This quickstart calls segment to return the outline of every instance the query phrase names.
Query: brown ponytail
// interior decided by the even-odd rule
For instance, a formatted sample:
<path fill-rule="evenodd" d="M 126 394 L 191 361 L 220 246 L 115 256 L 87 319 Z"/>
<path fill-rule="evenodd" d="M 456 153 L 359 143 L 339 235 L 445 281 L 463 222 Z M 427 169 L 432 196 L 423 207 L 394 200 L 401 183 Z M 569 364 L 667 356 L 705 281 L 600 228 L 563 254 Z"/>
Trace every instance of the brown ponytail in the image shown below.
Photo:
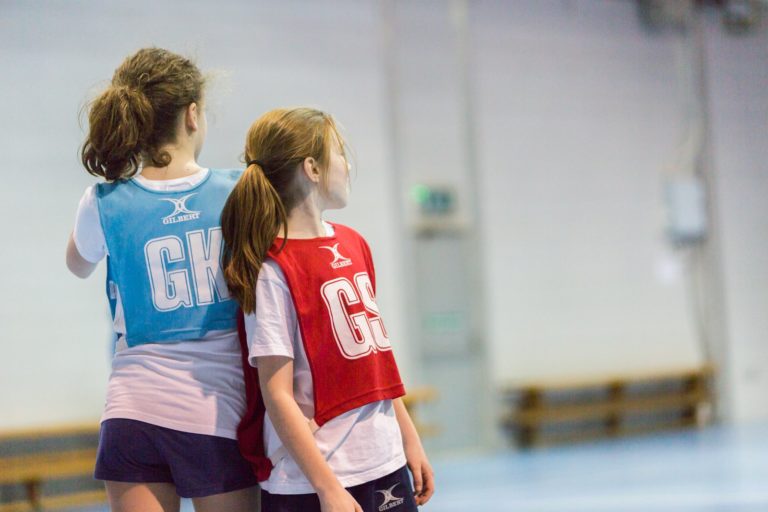
<path fill-rule="evenodd" d="M 255 308 L 255 300 L 254 291 L 260 269 L 266 254 L 282 227 L 284 239 L 287 234 L 287 215 L 281 199 L 259 165 L 254 163 L 248 166 L 228 198 L 222 211 L 222 232 L 225 242 L 222 258 L 225 279 L 231 292 L 246 313 L 252 312 Z"/>
<path fill-rule="evenodd" d="M 147 138 L 147 133 L 151 133 L 154 120 L 152 107 L 147 98 L 140 91 L 123 86 L 111 87 L 95 100 L 91 107 L 89 116 L 90 136 L 83 146 L 82 155 L 83 164 L 90 174 L 104 177 L 109 181 L 121 178 L 127 169 L 136 170 L 140 163 L 140 154 Z"/>
<path fill-rule="evenodd" d="M 103 177 L 110 181 L 133 176 L 142 164 L 165 168 L 171 161 L 171 154 L 161 149 L 162 145 L 176 141 L 176 123 L 179 115 L 189 104 L 201 101 L 204 87 L 204 80 L 198 68 L 189 60 L 166 50 L 158 48 L 146 48 L 127 58 L 115 72 L 110 87 L 92 102 L 88 112 L 89 132 L 81 150 L 81 161 L 90 174 Z"/>
<path fill-rule="evenodd" d="M 252 125 L 247 135 L 245 155 L 248 166 L 231 193 L 222 212 L 222 232 L 225 244 L 222 259 L 225 278 L 232 294 L 246 314 L 255 310 L 255 292 L 258 275 L 270 247 L 282 229 L 285 245 L 287 236 L 287 219 L 292 209 L 302 201 L 308 192 L 301 187 L 298 179 L 300 166 L 307 157 L 315 158 L 323 172 L 327 170 L 332 145 L 336 140 L 343 143 L 332 117 L 318 110 L 308 108 L 275 109 L 265 114 Z"/>

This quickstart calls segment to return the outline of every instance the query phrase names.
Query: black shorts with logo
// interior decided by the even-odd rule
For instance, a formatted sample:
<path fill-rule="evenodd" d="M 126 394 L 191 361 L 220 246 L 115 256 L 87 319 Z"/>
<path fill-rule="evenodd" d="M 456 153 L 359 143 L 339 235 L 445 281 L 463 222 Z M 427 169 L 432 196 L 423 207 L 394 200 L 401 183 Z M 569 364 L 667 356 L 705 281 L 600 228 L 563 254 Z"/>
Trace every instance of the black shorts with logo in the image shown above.
<path fill-rule="evenodd" d="M 370 482 L 347 488 L 350 493 L 360 505 L 364 512 L 414 512 L 418 510 L 413 494 L 413 490 L 409 474 L 405 466 L 390 474 Z M 262 489 L 262 510 L 272 512 L 321 512 L 320 503 L 317 494 L 304 494 L 292 495 L 270 494 Z"/>

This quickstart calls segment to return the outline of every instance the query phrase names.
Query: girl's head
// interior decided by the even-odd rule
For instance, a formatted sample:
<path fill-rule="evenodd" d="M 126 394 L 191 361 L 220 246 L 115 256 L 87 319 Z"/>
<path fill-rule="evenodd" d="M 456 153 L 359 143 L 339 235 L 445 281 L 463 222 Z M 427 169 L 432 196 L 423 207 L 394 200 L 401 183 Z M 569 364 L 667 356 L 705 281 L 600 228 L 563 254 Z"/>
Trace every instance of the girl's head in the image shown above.
<path fill-rule="evenodd" d="M 162 147 L 176 142 L 181 130 L 194 128 L 195 157 L 199 153 L 205 134 L 205 120 L 201 107 L 205 81 L 199 69 L 188 59 L 160 48 L 147 48 L 139 51 L 125 60 L 116 70 L 109 87 L 90 104 L 89 111 L 89 132 L 81 152 L 82 163 L 90 174 L 113 180 L 130 177 L 136 173 L 140 165 L 162 167 L 170 165 L 171 155 Z"/>
<path fill-rule="evenodd" d="M 346 205 L 348 190 L 348 166 L 344 149 L 344 142 L 333 119 L 329 114 L 310 108 L 275 109 L 261 116 L 249 129 L 246 139 L 245 155 L 247 168 L 229 196 L 222 213 L 222 227 L 225 244 L 223 258 L 224 275 L 232 293 L 246 312 L 253 311 L 256 280 L 260 268 L 269 248 L 281 230 L 287 236 L 287 217 L 293 209 L 313 194 L 317 197 L 319 209 L 340 208 Z"/>
<path fill-rule="evenodd" d="M 246 137 L 245 156 L 247 164 L 246 175 L 253 177 L 265 177 L 278 194 L 286 214 L 316 188 L 326 200 L 339 195 L 337 191 L 331 189 L 334 171 L 342 164 L 345 185 L 348 170 L 344 150 L 344 142 L 332 117 L 326 113 L 312 108 L 294 108 L 290 109 L 275 109 L 265 114 L 252 124 Z M 324 205 L 327 209 L 345 207 L 346 198 L 335 197 L 336 201 L 326 201 Z"/>

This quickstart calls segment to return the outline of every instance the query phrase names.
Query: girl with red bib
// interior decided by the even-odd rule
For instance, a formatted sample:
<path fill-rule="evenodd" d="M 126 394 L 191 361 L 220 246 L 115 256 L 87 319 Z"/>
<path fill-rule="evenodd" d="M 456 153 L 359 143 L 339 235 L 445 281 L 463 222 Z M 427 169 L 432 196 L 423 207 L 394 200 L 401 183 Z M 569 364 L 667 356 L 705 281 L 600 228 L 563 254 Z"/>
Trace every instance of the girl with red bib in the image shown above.
<path fill-rule="evenodd" d="M 233 190 L 221 214 L 225 244 L 222 262 L 228 286 L 245 314 L 239 321 L 246 379 L 247 411 L 238 429 L 240 448 L 262 484 L 262 507 L 270 512 L 291 511 L 354 512 L 412 511 L 429 500 L 434 490 L 433 472 L 401 397 L 405 393 L 393 355 L 390 341 L 375 300 L 376 282 L 370 249 L 364 239 L 349 227 L 323 221 L 323 211 L 345 207 L 349 192 L 349 168 L 342 139 L 331 116 L 312 108 L 270 110 L 252 125 L 247 136 L 245 152 L 248 166 Z"/>

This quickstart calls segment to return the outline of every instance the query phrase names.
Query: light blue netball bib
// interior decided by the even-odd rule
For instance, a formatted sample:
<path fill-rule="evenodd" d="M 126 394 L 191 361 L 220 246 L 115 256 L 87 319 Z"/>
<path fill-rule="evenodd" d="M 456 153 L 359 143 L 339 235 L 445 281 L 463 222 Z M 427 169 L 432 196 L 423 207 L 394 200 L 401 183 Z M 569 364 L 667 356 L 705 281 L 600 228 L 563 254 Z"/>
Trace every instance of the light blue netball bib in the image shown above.
<path fill-rule="evenodd" d="M 145 188 L 134 179 L 96 185 L 96 193 L 108 254 L 107 292 L 114 319 L 119 297 L 125 321 L 125 340 L 129 346 L 202 338 L 208 331 L 235 328 L 236 303 L 230 296 L 220 264 L 223 245 L 220 217 L 224 203 L 242 171 L 238 170 L 210 170 L 207 176 L 194 187 L 180 191 L 158 191 Z"/>

